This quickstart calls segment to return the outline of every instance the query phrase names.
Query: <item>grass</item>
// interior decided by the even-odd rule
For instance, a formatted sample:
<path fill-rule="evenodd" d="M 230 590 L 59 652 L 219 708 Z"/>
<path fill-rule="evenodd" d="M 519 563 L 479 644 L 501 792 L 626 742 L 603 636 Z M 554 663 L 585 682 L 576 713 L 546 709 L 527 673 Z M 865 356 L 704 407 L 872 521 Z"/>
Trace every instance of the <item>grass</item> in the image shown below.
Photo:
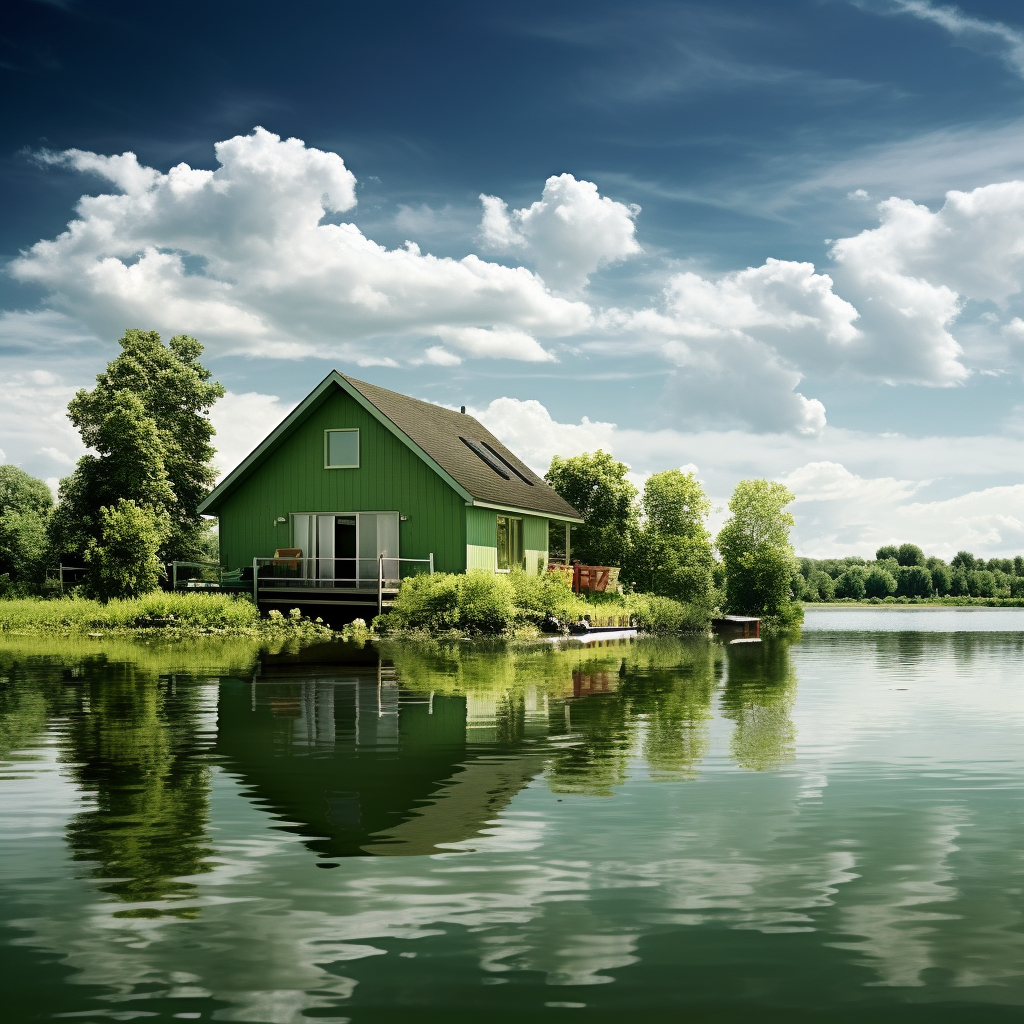
<path fill-rule="evenodd" d="M 245 597 L 225 594 L 177 593 L 157 591 L 136 599 L 114 600 L 104 603 L 90 599 L 68 597 L 52 600 L 30 597 L 0 600 L 0 633 L 7 635 L 65 635 L 94 633 L 100 631 L 193 634 L 215 634 L 258 637 L 283 633 L 314 637 L 333 635 L 329 628 L 303 619 L 296 609 L 288 617 L 275 612 L 262 620 L 255 605 Z"/>

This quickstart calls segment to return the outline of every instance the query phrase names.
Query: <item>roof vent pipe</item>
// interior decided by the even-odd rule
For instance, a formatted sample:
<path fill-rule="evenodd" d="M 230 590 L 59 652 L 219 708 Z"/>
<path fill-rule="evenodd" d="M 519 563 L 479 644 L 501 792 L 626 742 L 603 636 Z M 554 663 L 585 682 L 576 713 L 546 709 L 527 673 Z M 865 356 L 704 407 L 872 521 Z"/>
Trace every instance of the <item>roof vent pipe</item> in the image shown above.
<path fill-rule="evenodd" d="M 465 406 L 461 406 L 461 413 L 464 414 L 466 413 L 466 408 Z"/>

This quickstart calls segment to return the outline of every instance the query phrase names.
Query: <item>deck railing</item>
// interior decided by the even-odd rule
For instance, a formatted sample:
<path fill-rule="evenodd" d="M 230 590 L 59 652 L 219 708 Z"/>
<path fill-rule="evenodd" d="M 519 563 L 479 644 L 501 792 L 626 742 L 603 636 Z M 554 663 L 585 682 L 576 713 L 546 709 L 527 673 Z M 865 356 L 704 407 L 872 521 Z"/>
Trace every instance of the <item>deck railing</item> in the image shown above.
<path fill-rule="evenodd" d="M 307 587 L 317 589 L 377 592 L 378 611 L 383 610 L 385 591 L 397 589 L 402 577 L 414 574 L 404 569 L 419 566 L 432 575 L 434 571 L 434 556 L 432 551 L 426 559 L 401 558 L 382 555 L 369 558 L 326 558 L 283 555 L 253 559 L 253 597 L 258 601 L 260 588 L 265 591 L 280 588 Z"/>

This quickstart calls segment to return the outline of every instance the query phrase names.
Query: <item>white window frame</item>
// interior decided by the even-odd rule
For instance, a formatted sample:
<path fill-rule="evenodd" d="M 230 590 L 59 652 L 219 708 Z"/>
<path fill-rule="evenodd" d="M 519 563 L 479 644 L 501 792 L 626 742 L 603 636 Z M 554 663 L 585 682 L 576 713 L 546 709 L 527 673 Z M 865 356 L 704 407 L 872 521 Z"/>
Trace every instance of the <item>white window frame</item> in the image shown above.
<path fill-rule="evenodd" d="M 329 428 L 324 430 L 324 469 L 345 469 L 360 468 L 360 447 L 359 428 Z M 356 436 L 356 460 L 355 464 L 333 465 L 330 462 L 330 440 L 329 435 L 333 433 L 354 433 Z"/>

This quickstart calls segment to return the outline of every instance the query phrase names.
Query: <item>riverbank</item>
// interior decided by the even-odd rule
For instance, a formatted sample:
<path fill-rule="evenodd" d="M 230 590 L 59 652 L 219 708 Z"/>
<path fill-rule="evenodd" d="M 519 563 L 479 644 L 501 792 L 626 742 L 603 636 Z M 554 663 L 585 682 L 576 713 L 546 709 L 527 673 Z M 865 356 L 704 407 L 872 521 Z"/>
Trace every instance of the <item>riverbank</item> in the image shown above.
<path fill-rule="evenodd" d="M 1024 607 L 1024 598 L 997 598 L 943 597 L 921 598 L 889 597 L 884 599 L 873 598 L 860 600 L 852 599 L 837 599 L 827 602 L 802 602 L 805 609 L 886 608 L 906 609 L 910 608 L 991 607 Z"/>
<path fill-rule="evenodd" d="M 212 636 L 261 638 L 291 636 L 310 640 L 337 636 L 336 632 L 322 622 L 301 616 L 297 609 L 287 616 L 275 611 L 262 618 L 255 605 L 246 598 L 227 594 L 169 593 L 159 591 L 136 599 L 112 600 L 106 603 L 78 597 L 47 599 L 32 597 L 0 600 L 0 636 L 102 636 L 107 634 L 160 636 L 164 640 L 188 636 Z"/>

